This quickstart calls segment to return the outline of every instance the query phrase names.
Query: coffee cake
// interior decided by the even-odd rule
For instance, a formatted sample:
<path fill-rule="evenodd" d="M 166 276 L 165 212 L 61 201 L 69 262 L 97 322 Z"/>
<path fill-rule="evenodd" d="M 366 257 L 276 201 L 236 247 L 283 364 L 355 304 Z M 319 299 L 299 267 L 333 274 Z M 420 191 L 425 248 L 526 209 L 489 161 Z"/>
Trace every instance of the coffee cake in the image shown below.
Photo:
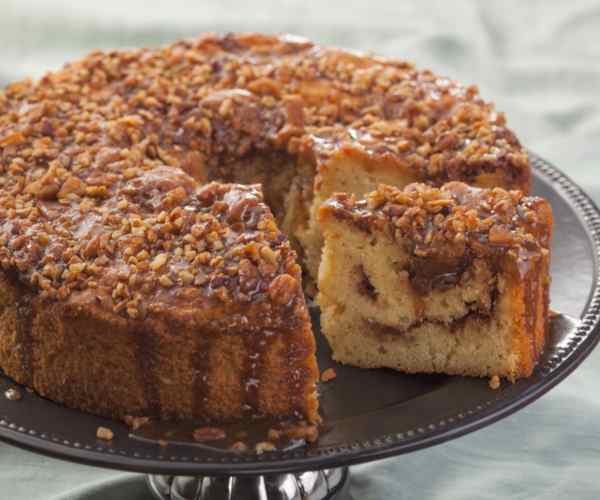
<path fill-rule="evenodd" d="M 322 47 L 297 37 L 254 34 L 207 35 L 156 49 L 95 52 L 35 81 L 15 82 L 0 92 L 0 308 L 0 367 L 10 376 L 49 397 L 78 408 L 118 417 L 129 414 L 183 417 L 235 418 L 245 415 L 301 415 L 312 422 L 318 420 L 315 387 L 318 376 L 296 253 L 306 272 L 309 291 L 313 289 L 321 254 L 322 238 L 316 221 L 321 203 L 337 190 L 361 196 L 383 182 L 401 187 L 416 180 L 438 186 L 452 180 L 528 191 L 530 174 L 527 155 L 499 113 L 476 90 L 404 62 Z"/>

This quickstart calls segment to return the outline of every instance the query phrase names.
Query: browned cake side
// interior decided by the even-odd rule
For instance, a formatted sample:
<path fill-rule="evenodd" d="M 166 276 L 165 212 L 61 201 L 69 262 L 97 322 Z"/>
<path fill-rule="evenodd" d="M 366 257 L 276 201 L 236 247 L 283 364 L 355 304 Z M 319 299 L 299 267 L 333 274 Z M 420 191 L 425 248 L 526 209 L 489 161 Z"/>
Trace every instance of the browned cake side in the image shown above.
<path fill-rule="evenodd" d="M 334 359 L 362 367 L 389 367 L 408 372 L 433 372 L 481 376 L 503 376 L 512 380 L 530 375 L 543 348 L 548 329 L 549 249 L 552 227 L 552 216 L 549 204 L 540 198 L 525 197 L 519 191 L 481 190 L 454 181 L 438 189 L 419 184 L 410 185 L 404 190 L 382 186 L 362 200 L 343 194 L 336 195 L 321 208 L 320 219 L 325 239 L 324 255 L 319 274 L 319 296 L 322 330 L 332 346 Z"/>
<path fill-rule="evenodd" d="M 316 389 L 317 371 L 314 340 L 301 287 L 301 270 L 286 238 L 279 232 L 257 186 L 211 185 L 199 188 L 184 174 L 173 174 L 171 169 L 148 170 L 144 183 L 126 182 L 117 188 L 113 203 L 100 204 L 84 212 L 48 200 L 29 210 L 37 216 L 18 229 L 28 236 L 22 246 L 12 242 L 12 252 L 0 251 L 0 364 L 8 375 L 49 398 L 88 411 L 120 418 L 129 415 L 155 415 L 164 418 L 204 417 L 223 420 L 245 416 L 300 416 L 310 421 L 318 421 Z M 44 228 L 58 214 L 69 222 L 69 233 L 59 234 L 57 225 Z M 4 231 L 15 231 L 9 210 L 3 209 Z"/>

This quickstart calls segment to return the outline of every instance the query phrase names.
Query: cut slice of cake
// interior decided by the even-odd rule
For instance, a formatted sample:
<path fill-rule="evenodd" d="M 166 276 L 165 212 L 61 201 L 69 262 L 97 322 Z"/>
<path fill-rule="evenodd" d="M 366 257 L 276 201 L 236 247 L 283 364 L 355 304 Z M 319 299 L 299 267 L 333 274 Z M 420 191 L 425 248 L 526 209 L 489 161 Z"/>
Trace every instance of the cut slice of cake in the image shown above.
<path fill-rule="evenodd" d="M 360 367 L 389 367 L 406 372 L 444 373 L 477 376 L 501 376 L 513 380 L 530 375 L 544 346 L 547 330 L 550 248 L 552 214 L 550 205 L 541 198 L 527 197 L 518 191 L 473 188 L 457 181 L 438 188 L 413 183 L 403 190 L 383 185 L 360 200 L 348 194 L 336 194 L 321 207 L 319 218 L 325 241 L 319 275 L 319 296 L 322 330 L 331 345 L 335 360 Z"/>

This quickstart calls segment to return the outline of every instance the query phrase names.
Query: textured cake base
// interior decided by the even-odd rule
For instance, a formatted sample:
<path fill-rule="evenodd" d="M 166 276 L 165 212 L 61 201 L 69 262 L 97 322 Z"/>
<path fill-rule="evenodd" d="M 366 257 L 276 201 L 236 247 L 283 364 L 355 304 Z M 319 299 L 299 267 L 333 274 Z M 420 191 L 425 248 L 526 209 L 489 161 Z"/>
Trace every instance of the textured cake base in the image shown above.
<path fill-rule="evenodd" d="M 0 272 L 0 366 L 10 378 L 33 389 L 43 396 L 71 407 L 119 419 L 129 415 L 156 416 L 166 419 L 200 418 L 227 420 L 242 417 L 249 411 L 267 416 L 298 415 L 312 421 L 318 421 L 318 403 L 314 382 L 319 375 L 314 356 L 315 346 L 309 319 L 301 314 L 286 331 L 274 331 L 265 351 L 261 352 L 255 401 L 250 402 L 256 407 L 246 409 L 249 360 L 253 352 L 248 343 L 248 332 L 199 331 L 186 322 L 154 322 L 146 319 L 143 330 L 131 321 L 72 303 L 48 304 L 29 294 L 28 289 Z"/>

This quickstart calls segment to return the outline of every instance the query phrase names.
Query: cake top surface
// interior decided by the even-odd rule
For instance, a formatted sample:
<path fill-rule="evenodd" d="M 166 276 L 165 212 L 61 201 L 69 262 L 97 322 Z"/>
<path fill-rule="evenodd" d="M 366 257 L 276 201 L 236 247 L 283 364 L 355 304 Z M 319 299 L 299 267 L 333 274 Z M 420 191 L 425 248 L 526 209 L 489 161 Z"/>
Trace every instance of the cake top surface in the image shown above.
<path fill-rule="evenodd" d="M 10 150 L 2 155 L 5 162 L 17 159 L 26 164 L 60 158 L 65 162 L 85 165 L 110 145 L 122 152 L 136 148 L 149 159 L 194 170 L 199 161 L 216 167 L 230 159 L 246 155 L 250 151 L 277 148 L 319 157 L 330 155 L 346 144 L 374 155 L 384 156 L 418 171 L 421 176 L 442 181 L 501 168 L 517 179 L 527 174 L 527 157 L 514 135 L 505 125 L 504 116 L 479 97 L 476 86 L 464 87 L 454 81 L 440 77 L 427 70 L 417 70 L 409 63 L 316 46 L 305 39 L 251 34 L 221 36 L 207 35 L 195 40 L 179 42 L 161 49 L 97 52 L 47 75 L 38 82 L 22 81 L 9 86 L 0 97 L 0 147 Z"/>
<path fill-rule="evenodd" d="M 450 182 L 439 188 L 417 183 L 409 185 L 403 190 L 383 185 L 362 199 L 345 194 L 336 194 L 323 205 L 320 212 L 321 220 L 329 216 L 348 221 L 365 232 L 381 230 L 389 233 L 397 240 L 409 245 L 413 257 L 437 261 L 456 262 L 464 258 L 507 256 L 518 265 L 519 271 L 526 272 L 528 261 L 548 252 L 552 229 L 552 217 L 550 205 L 543 198 L 526 196 L 519 191 L 507 191 L 501 188 L 479 189 L 460 182 Z"/>
<path fill-rule="evenodd" d="M 202 311 L 202 306 L 208 304 L 224 310 L 255 303 L 270 303 L 284 307 L 294 304 L 301 295 L 300 270 L 288 240 L 277 228 L 270 210 L 263 202 L 260 187 L 213 183 L 201 186 L 184 173 L 170 167 L 157 167 L 120 186 L 111 197 L 100 203 L 83 198 L 79 204 L 62 204 L 57 201 L 39 200 L 24 220 L 9 216 L 21 208 L 9 208 L 0 223 L 1 238 L 0 262 L 5 269 L 18 268 L 30 283 L 40 288 L 42 297 L 67 300 L 75 304 L 91 304 L 132 319 L 141 319 L 152 313 L 172 313 L 184 318 L 186 310 Z"/>
<path fill-rule="evenodd" d="M 477 90 L 414 68 L 412 64 L 319 47 L 303 39 L 248 34 L 219 36 L 208 35 L 162 48 L 104 52 L 97 51 L 35 82 L 26 80 L 9 85 L 0 95 L 0 261 L 6 269 L 18 269 L 26 279 L 52 297 L 67 299 L 72 290 L 108 286 L 109 276 L 118 276 L 109 295 L 115 307 L 136 317 L 136 305 L 159 296 L 153 287 L 179 288 L 189 280 L 183 260 L 189 249 L 197 253 L 194 259 L 210 259 L 203 271 L 212 294 L 221 289 L 213 280 L 219 253 L 228 251 L 231 238 L 274 238 L 272 252 L 284 245 L 275 229 L 268 231 L 244 229 L 225 237 L 210 229 L 216 219 L 224 232 L 228 225 L 216 207 L 233 206 L 225 199 L 204 207 L 198 191 L 208 168 L 217 179 L 220 167 L 228 162 L 274 149 L 317 158 L 325 157 L 348 145 L 399 161 L 442 181 L 474 170 L 502 168 L 518 177 L 527 169 L 527 157 L 501 116 L 478 96 Z M 143 261 L 159 264 L 164 257 L 167 263 L 145 274 L 156 281 L 155 285 L 126 284 L 122 277 L 135 281 Z M 288 261 L 288 250 L 273 258 L 266 249 L 257 263 Z M 255 222 L 267 224 L 269 217 L 260 203 L 246 213 L 260 213 Z M 243 199 L 258 199 L 258 195 L 245 191 Z M 213 248 L 216 233 L 224 249 Z"/>
<path fill-rule="evenodd" d="M 353 145 L 368 152 L 393 158 L 431 178 L 456 179 L 474 170 L 503 168 L 518 178 L 527 167 L 527 157 L 514 135 L 505 125 L 504 116 L 481 99 L 475 86 L 466 87 L 426 70 L 417 70 L 409 62 L 379 58 L 315 45 L 304 39 L 253 34 L 207 35 L 158 49 L 96 52 L 42 78 L 39 82 L 23 81 L 9 85 L 0 96 L 0 141 L 3 163 L 15 161 L 26 169 L 31 164 L 56 159 L 85 168 L 105 147 L 116 147 L 123 156 L 111 161 L 133 161 L 125 153 L 135 147 L 149 161 L 159 161 L 194 171 L 196 163 L 205 162 L 216 166 L 254 151 L 276 148 L 318 156 L 334 153 L 341 145 Z"/>

